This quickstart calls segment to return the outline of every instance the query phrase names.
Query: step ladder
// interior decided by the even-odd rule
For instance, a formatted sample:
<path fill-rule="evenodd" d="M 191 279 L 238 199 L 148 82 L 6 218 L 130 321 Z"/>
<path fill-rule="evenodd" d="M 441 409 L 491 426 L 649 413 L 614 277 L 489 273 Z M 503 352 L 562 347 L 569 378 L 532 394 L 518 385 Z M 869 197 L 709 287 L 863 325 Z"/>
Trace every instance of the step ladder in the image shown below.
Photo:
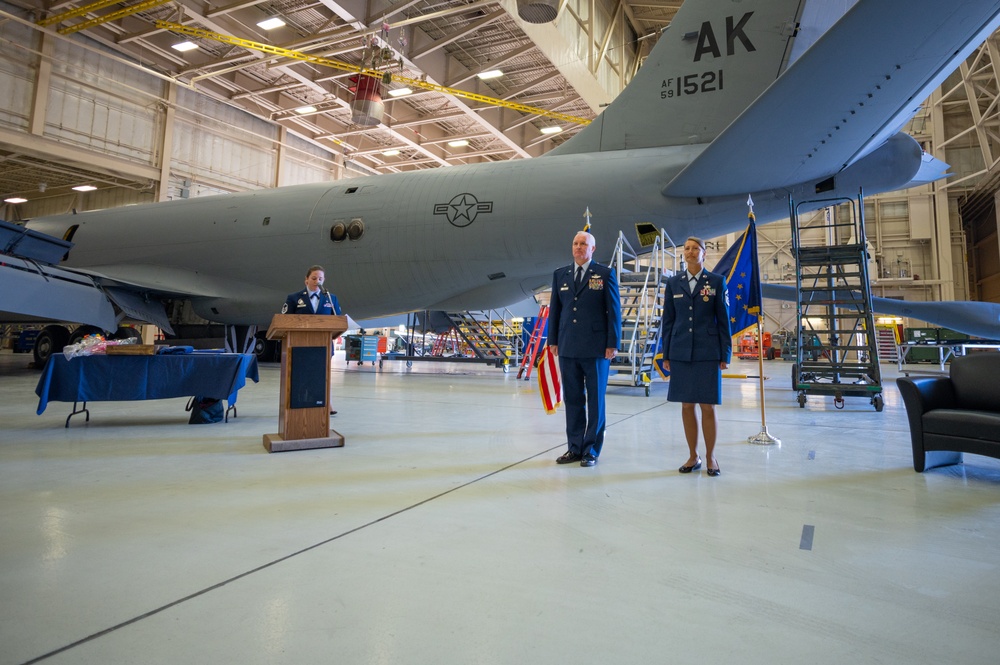
<path fill-rule="evenodd" d="M 876 324 L 876 333 L 878 349 L 878 354 L 880 361 L 886 362 L 897 363 L 899 359 L 899 346 L 898 335 L 895 324 Z"/>
<path fill-rule="evenodd" d="M 453 328 L 445 333 L 438 335 L 433 344 L 431 355 L 437 357 L 443 357 L 449 355 L 449 347 L 451 355 L 460 355 L 463 351 L 463 346 L 458 336 L 457 331 Z"/>
<path fill-rule="evenodd" d="M 658 348 L 663 307 L 663 290 L 666 279 L 676 272 L 679 258 L 676 247 L 664 230 L 659 230 L 647 252 L 637 253 L 620 231 L 611 262 L 618 275 L 622 321 L 622 337 L 617 357 L 611 362 L 612 375 L 609 379 L 609 385 L 622 385 L 643 388 L 647 397 L 650 393 L 650 382 L 655 373 L 654 358 Z"/>
<path fill-rule="evenodd" d="M 882 385 L 868 271 L 868 257 L 864 227 L 863 193 L 859 192 L 858 199 L 841 198 L 797 202 L 790 201 L 792 236 L 792 252 L 796 262 L 797 304 L 797 338 L 796 361 L 792 368 L 792 384 L 800 407 L 804 408 L 808 394 L 833 394 L 835 407 L 844 408 L 844 396 L 865 396 L 879 413 L 883 408 Z M 799 214 L 800 208 L 815 209 L 825 207 L 824 213 L 805 221 Z"/>
<path fill-rule="evenodd" d="M 529 340 L 524 351 L 524 355 L 516 378 L 528 380 L 530 377 L 532 369 L 536 366 L 536 359 L 539 352 L 547 337 L 547 321 L 549 313 L 549 304 L 540 305 L 539 313 L 535 320 Z"/>

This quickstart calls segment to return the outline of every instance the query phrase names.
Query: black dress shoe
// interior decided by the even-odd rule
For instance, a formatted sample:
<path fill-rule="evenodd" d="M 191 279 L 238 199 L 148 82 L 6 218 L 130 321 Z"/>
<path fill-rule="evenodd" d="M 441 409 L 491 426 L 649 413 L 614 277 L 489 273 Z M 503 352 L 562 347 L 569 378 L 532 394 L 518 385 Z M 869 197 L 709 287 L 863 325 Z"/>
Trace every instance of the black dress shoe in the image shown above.
<path fill-rule="evenodd" d="M 580 465 L 583 467 L 591 467 L 596 465 L 597 461 L 597 457 L 591 454 L 587 454 L 589 455 L 585 455 L 581 458 Z"/>
<path fill-rule="evenodd" d="M 700 469 L 702 464 L 700 457 L 697 462 L 693 465 L 689 466 L 683 466 L 679 467 L 678 472 L 684 474 L 691 473 L 692 471 Z"/>
<path fill-rule="evenodd" d="M 580 461 L 582 458 L 581 454 L 575 453 L 567 452 L 557 458 L 557 464 L 566 464 Z"/>
<path fill-rule="evenodd" d="M 336 415 L 338 411 L 330 409 L 330 415 Z"/>
<path fill-rule="evenodd" d="M 710 468 L 706 470 L 708 476 L 715 477 L 721 475 L 721 470 L 720 468 L 712 469 Z"/>

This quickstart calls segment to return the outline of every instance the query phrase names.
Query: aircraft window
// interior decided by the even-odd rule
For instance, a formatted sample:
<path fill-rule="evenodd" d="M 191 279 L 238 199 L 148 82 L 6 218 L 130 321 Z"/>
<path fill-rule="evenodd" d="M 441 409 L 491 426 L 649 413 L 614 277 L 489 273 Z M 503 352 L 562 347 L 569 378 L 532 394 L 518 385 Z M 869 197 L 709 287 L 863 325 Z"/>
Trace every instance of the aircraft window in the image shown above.
<path fill-rule="evenodd" d="M 353 219 L 347 229 L 348 236 L 352 240 L 358 240 L 364 233 L 364 223 L 359 219 Z"/>
<path fill-rule="evenodd" d="M 347 236 L 347 227 L 342 221 L 338 221 L 331 229 L 330 236 L 332 241 L 337 242 L 342 242 Z"/>
<path fill-rule="evenodd" d="M 345 192 L 346 194 L 350 194 L 354 193 L 358 191 L 358 187 L 349 187 Z"/>
<path fill-rule="evenodd" d="M 263 226 L 265 226 L 269 225 L 270 221 L 270 217 L 268 216 L 263 219 Z"/>

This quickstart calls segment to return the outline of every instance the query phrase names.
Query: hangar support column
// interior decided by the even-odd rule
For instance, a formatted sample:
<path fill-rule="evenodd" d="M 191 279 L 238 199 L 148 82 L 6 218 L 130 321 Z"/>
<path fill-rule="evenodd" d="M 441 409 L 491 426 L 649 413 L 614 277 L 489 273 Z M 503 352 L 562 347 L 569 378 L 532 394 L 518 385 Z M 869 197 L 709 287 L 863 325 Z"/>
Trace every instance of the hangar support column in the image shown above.
<path fill-rule="evenodd" d="M 164 111 L 161 117 L 163 123 L 159 137 L 160 146 L 158 146 L 160 175 L 157 183 L 156 202 L 168 201 L 169 193 L 169 185 L 170 167 L 172 163 L 177 94 L 177 88 L 175 83 L 166 83 L 164 93 Z"/>
<path fill-rule="evenodd" d="M 40 56 L 38 60 L 38 68 L 36 72 L 28 130 L 30 134 L 37 136 L 44 136 L 46 113 L 51 83 L 52 66 L 51 61 L 53 49 L 52 38 L 43 32 L 38 32 Z"/>
<path fill-rule="evenodd" d="M 930 263 L 934 270 L 935 274 L 930 275 L 931 279 L 939 280 L 938 301 L 955 300 L 955 277 L 953 269 L 950 208 L 948 190 L 940 187 L 941 183 L 935 182 L 930 184 L 933 202 L 932 210 L 933 232 L 931 239 L 931 259 Z M 937 112 L 930 113 L 932 156 L 946 162 L 945 149 L 938 147 L 943 145 L 946 139 L 943 109 L 941 105 L 942 92 L 939 86 L 932 94 L 928 104 Z"/>

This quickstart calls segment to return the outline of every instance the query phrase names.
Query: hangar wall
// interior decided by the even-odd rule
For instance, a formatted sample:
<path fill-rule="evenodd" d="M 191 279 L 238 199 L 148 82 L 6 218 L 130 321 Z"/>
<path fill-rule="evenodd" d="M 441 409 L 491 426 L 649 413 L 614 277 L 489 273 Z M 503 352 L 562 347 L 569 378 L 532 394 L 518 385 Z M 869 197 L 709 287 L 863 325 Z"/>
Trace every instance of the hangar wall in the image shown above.
<path fill-rule="evenodd" d="M 28 50 L 8 49 L 0 60 L 0 88 L 9 94 L 0 95 L 0 132 L 33 143 L 38 157 L 70 165 L 91 155 L 104 157 L 111 187 L 84 194 L 33 198 L 18 211 L 23 218 L 227 192 L 337 179 L 343 175 L 343 161 L 338 155 L 269 122 L 200 93 L 156 77 L 123 63 L 113 52 L 93 42 L 86 49 L 69 42 L 48 37 L 16 22 L 0 24 L 0 38 L 34 46 Z M 129 175 L 140 181 L 123 185 L 117 175 Z M 137 173 L 149 176 L 144 183 Z"/>

